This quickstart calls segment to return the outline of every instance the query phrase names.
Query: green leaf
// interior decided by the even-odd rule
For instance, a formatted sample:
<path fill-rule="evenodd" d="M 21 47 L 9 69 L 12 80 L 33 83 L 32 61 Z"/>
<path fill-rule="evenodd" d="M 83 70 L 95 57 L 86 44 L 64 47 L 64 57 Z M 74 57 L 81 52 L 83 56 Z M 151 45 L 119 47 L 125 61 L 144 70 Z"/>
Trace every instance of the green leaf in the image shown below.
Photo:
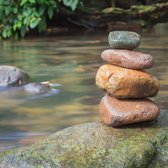
<path fill-rule="evenodd" d="M 71 9 L 73 12 L 76 8 L 78 3 L 78 0 L 63 0 L 63 4 L 68 7 L 71 7 Z"/>
<path fill-rule="evenodd" d="M 39 23 L 41 19 L 42 18 L 32 18 L 30 22 L 30 28 L 32 29 L 36 27 Z"/>
<path fill-rule="evenodd" d="M 48 15 L 50 19 L 54 16 L 53 15 L 54 10 L 52 6 L 49 6 L 48 11 Z"/>
<path fill-rule="evenodd" d="M 10 4 L 10 0 L 2 0 L 1 4 L 5 5 L 9 5 Z"/>
<path fill-rule="evenodd" d="M 18 21 L 15 22 L 13 26 L 13 30 L 16 31 L 16 29 L 20 29 L 22 26 L 22 22 L 18 20 Z"/>
<path fill-rule="evenodd" d="M 41 5 L 39 9 L 39 14 L 42 15 L 43 15 L 46 9 L 46 6 L 45 5 Z"/>
<path fill-rule="evenodd" d="M 17 14 L 18 10 L 15 6 L 13 9 L 13 13 L 16 14 Z"/>
<path fill-rule="evenodd" d="M 32 4 L 36 3 L 36 0 L 30 0 L 28 1 Z"/>
<path fill-rule="evenodd" d="M 71 8 L 73 12 L 76 8 L 78 3 L 78 0 L 73 0 L 73 4 L 72 2 L 71 7 Z"/>
<path fill-rule="evenodd" d="M 35 4 L 36 2 L 36 0 L 21 0 L 20 6 L 22 6 L 26 4 L 26 3 Z"/>
<path fill-rule="evenodd" d="M 7 36 L 5 28 L 2 32 L 2 37 L 4 38 L 8 37 Z"/>
<path fill-rule="evenodd" d="M 2 32 L 2 36 L 5 38 L 9 38 L 12 34 L 12 30 L 10 25 L 6 25 L 8 26 L 5 26 Z"/>
<path fill-rule="evenodd" d="M 5 15 L 9 15 L 11 11 L 11 7 L 9 6 L 8 6 L 4 8 L 5 12 Z"/>
<path fill-rule="evenodd" d="M 22 6 L 29 1 L 27 0 L 21 0 L 20 6 Z"/>
<path fill-rule="evenodd" d="M 70 7 L 73 0 L 63 0 L 63 3 L 64 5 L 69 7 L 69 5 Z"/>
<path fill-rule="evenodd" d="M 26 26 L 22 26 L 21 30 L 20 34 L 21 32 L 21 37 L 24 37 L 26 33 Z"/>
<path fill-rule="evenodd" d="M 45 31 L 47 26 L 46 22 L 46 18 L 44 17 L 43 16 L 40 22 L 39 21 L 38 28 L 39 32 L 41 32 Z"/>

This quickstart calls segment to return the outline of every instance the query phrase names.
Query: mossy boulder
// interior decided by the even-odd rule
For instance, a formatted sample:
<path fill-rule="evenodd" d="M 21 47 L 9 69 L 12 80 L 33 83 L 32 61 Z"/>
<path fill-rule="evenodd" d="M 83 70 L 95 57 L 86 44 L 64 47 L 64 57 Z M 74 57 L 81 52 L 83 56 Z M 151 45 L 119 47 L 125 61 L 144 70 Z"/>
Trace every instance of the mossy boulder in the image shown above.
<path fill-rule="evenodd" d="M 130 126 L 116 129 L 107 126 L 100 122 L 96 122 L 83 124 L 67 128 L 54 134 L 50 136 L 44 140 L 37 143 L 31 146 L 23 147 L 6 152 L 0 154 L 0 168 L 8 168 L 10 167 L 15 168 L 21 167 L 28 168 L 35 168 L 39 167 L 41 168 L 52 167 L 77 168 L 93 168 L 91 167 L 102 168 L 106 167 L 113 168 L 145 168 L 149 166 L 153 166 L 161 164 L 166 168 L 168 160 L 168 143 L 167 139 L 168 135 L 168 113 L 162 111 L 160 116 L 158 120 L 154 122 L 135 125 Z"/>

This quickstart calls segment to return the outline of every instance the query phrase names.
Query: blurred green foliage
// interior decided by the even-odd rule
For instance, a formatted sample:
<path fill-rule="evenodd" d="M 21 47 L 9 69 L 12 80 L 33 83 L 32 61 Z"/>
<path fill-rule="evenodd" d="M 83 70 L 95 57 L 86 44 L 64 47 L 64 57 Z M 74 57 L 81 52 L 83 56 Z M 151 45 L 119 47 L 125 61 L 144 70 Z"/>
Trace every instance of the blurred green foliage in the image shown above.
<path fill-rule="evenodd" d="M 65 6 L 69 8 L 73 11 L 77 8 L 78 0 L 0 0 L 0 37 L 2 38 L 17 37 L 24 37 L 26 33 L 27 32 L 31 29 L 38 28 L 39 33 L 40 32 L 45 31 L 47 26 L 46 21 L 48 19 L 52 19 L 55 13 L 59 12 L 61 5 Z"/>

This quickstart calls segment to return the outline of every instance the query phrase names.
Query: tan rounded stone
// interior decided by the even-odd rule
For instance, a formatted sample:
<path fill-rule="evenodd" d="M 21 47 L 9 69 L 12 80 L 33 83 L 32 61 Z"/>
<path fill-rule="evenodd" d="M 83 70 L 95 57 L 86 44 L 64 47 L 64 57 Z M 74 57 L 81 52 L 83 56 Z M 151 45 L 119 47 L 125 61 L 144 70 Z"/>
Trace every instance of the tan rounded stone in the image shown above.
<path fill-rule="evenodd" d="M 144 71 L 133 70 L 119 67 L 107 64 L 102 66 L 98 69 L 98 71 L 96 77 L 96 85 L 100 88 L 101 88 L 105 90 L 112 96 L 119 98 L 140 98 L 151 97 L 155 96 L 158 92 L 159 88 L 159 82 L 156 77 L 155 77 Z"/>
<path fill-rule="evenodd" d="M 152 56 L 148 54 L 144 54 L 140 52 L 133 51 L 127 50 L 107 49 L 102 52 L 101 57 L 102 59 L 110 64 L 131 69 L 136 69 L 138 70 L 150 68 L 153 66 L 154 62 Z"/>
<path fill-rule="evenodd" d="M 149 99 L 118 99 L 110 96 L 106 94 L 102 99 L 99 105 L 99 110 L 101 118 L 105 124 L 115 127 L 126 125 L 133 123 L 137 123 L 141 122 L 154 120 L 159 116 L 160 112 L 160 110 L 158 106 L 153 102 Z"/>

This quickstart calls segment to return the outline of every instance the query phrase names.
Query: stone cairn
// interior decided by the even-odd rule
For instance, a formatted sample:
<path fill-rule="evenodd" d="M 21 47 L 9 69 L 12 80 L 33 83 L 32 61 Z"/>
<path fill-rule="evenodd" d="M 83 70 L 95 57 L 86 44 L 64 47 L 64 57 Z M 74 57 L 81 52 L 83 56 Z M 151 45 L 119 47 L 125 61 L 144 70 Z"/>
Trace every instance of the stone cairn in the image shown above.
<path fill-rule="evenodd" d="M 111 49 L 104 50 L 101 55 L 102 60 L 106 61 L 109 64 L 102 65 L 98 70 L 96 77 L 96 85 L 100 88 L 106 91 L 106 95 L 102 99 L 99 105 L 99 110 L 102 121 L 106 124 L 113 127 L 117 127 L 125 125 L 147 121 L 151 121 L 156 119 L 159 115 L 160 111 L 159 107 L 152 101 L 146 97 L 153 97 L 157 95 L 159 88 L 159 82 L 157 78 L 144 70 L 152 67 L 154 62 L 152 56 L 148 54 L 144 54 L 139 52 L 133 51 L 132 50 L 140 45 L 140 35 L 134 32 L 126 31 L 114 31 L 109 33 L 108 39 Z"/>

